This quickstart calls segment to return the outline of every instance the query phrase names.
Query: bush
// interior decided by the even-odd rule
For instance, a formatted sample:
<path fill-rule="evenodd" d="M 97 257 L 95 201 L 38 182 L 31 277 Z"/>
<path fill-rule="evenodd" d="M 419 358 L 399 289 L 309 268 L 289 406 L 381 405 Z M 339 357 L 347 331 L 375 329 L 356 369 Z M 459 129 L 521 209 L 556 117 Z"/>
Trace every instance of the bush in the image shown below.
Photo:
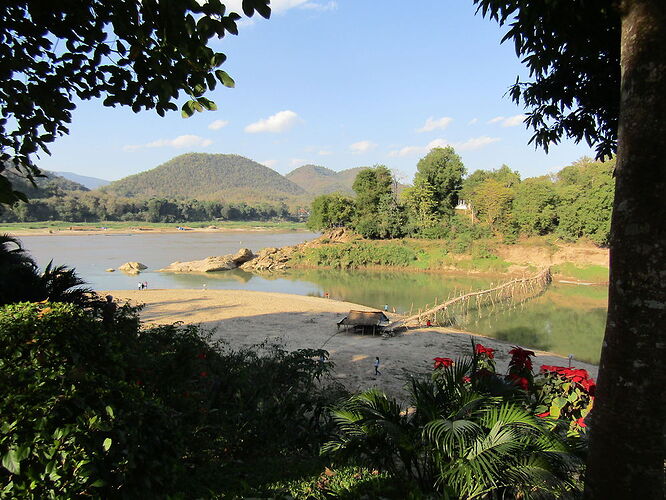
<path fill-rule="evenodd" d="M 0 453 L 3 467 L 0 471 L 0 480 L 3 496 L 31 498 L 71 498 L 76 496 L 133 497 L 148 493 L 163 494 L 171 491 L 179 463 L 182 438 L 178 430 L 179 421 L 175 412 L 144 392 L 132 379 L 128 360 L 134 334 L 132 330 L 110 334 L 101 323 L 71 304 L 51 303 L 38 304 L 23 303 L 0 308 L 0 385 L 3 389 L 3 397 L 0 401 Z"/>
<path fill-rule="evenodd" d="M 399 243 L 390 243 L 386 244 L 360 241 L 348 243 L 316 247 L 307 249 L 302 256 L 302 260 L 313 265 L 322 266 L 327 266 L 344 269 L 353 269 L 362 267 L 375 266 L 408 267 L 417 257 L 415 251 L 407 246 Z"/>
<path fill-rule="evenodd" d="M 581 493 L 583 464 L 578 452 L 582 441 L 575 435 L 567 434 L 568 424 L 536 414 L 538 397 L 534 394 L 531 357 L 534 353 L 518 348 L 513 348 L 509 372 L 504 378 L 495 374 L 494 349 L 475 344 L 471 358 L 454 360 L 437 356 L 430 380 L 412 379 L 410 383 L 411 402 L 408 408 L 402 407 L 397 401 L 374 389 L 348 399 L 332 411 L 337 427 L 334 437 L 322 447 L 322 452 L 343 463 L 360 464 L 383 471 L 407 484 L 413 484 L 424 492 L 436 492 L 446 498 L 551 498 L 570 497 Z"/>

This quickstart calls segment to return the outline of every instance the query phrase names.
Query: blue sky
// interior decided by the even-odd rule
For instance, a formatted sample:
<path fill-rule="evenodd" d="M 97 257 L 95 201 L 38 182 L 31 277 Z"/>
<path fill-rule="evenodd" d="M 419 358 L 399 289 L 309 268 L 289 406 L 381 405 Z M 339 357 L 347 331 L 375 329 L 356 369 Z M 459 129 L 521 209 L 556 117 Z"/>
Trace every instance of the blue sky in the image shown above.
<path fill-rule="evenodd" d="M 223 68 L 236 80 L 236 89 L 219 88 L 209 96 L 218 104 L 218 111 L 199 113 L 186 120 L 175 112 L 162 118 L 150 112 L 135 114 L 124 108 L 104 108 L 99 100 L 81 103 L 74 113 L 69 136 L 58 139 L 51 149 L 52 157 L 43 155 L 38 165 L 48 170 L 67 171 L 113 180 L 154 167 L 185 152 L 234 153 L 249 157 L 284 174 L 308 162 L 337 170 L 383 163 L 411 182 L 418 160 L 433 146 L 452 144 L 469 170 L 498 168 L 503 162 L 526 177 L 552 172 L 593 151 L 585 145 L 566 141 L 552 148 L 548 155 L 527 144 L 531 134 L 522 123 L 523 110 L 505 94 L 518 75 L 527 76 L 510 43 L 499 44 L 503 31 L 496 23 L 476 15 L 471 0 L 421 0 L 411 3 L 394 0 L 272 0 L 274 11 L 271 20 L 253 19 L 241 21 L 240 34 L 215 42 L 215 46 L 229 57 Z M 236 7 L 240 0 L 222 2 Z"/>

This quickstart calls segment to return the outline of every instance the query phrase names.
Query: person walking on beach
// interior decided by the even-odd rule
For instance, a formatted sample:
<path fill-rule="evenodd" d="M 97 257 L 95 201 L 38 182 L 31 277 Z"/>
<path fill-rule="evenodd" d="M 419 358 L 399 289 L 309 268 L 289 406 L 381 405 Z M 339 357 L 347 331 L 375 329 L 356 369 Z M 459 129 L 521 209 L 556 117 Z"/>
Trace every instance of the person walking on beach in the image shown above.
<path fill-rule="evenodd" d="M 375 376 L 380 375 L 381 375 L 381 372 L 379 371 L 380 361 L 379 357 L 376 357 L 375 361 L 374 362 Z"/>

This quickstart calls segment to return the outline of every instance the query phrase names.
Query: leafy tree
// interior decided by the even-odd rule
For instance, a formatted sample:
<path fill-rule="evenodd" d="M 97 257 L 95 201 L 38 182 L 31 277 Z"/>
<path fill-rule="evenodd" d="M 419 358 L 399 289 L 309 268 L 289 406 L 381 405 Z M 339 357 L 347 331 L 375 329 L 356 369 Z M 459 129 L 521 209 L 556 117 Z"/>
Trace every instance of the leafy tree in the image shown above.
<path fill-rule="evenodd" d="M 380 199 L 378 209 L 377 217 L 378 237 L 384 239 L 400 238 L 406 234 L 405 229 L 405 225 L 406 219 L 403 208 L 397 202 L 393 193 L 383 195 Z"/>
<path fill-rule="evenodd" d="M 493 230 L 498 232 L 502 229 L 506 229 L 509 224 L 514 193 L 513 189 L 507 187 L 495 178 L 489 177 L 478 185 L 473 196 L 471 198 L 472 208 L 476 216 Z"/>
<path fill-rule="evenodd" d="M 402 194 L 414 233 L 426 237 L 432 233 L 433 229 L 441 222 L 441 218 L 434 195 L 434 189 L 430 183 L 422 179 L 417 179 L 413 187 L 406 189 Z"/>
<path fill-rule="evenodd" d="M 382 165 L 378 165 L 371 168 L 365 169 L 358 173 L 353 184 L 353 189 L 356 194 L 356 203 L 358 211 L 362 213 L 376 212 L 381 197 L 392 192 L 392 175 L 389 169 Z"/>
<path fill-rule="evenodd" d="M 663 498 L 665 492 L 663 463 L 666 438 L 663 427 L 666 414 L 666 377 L 664 328 L 666 321 L 666 287 L 663 280 L 663 264 L 666 260 L 666 170 L 663 159 L 663 139 L 666 135 L 666 15 L 666 3 L 661 0 L 625 0 L 619 4 L 600 0 L 571 2 L 558 0 L 546 3 L 515 0 L 473 0 L 483 14 L 511 27 L 503 39 L 513 39 L 517 53 L 527 65 L 533 82 L 517 82 L 510 92 L 515 100 L 523 100 L 530 109 L 527 124 L 536 130 L 532 140 L 544 148 L 566 136 L 595 145 L 599 159 L 617 153 L 614 200 L 610 237 L 610 278 L 608 315 L 592 422 L 586 485 L 586 498 Z"/>
<path fill-rule="evenodd" d="M 350 224 L 354 215 L 354 203 L 351 199 L 339 194 L 331 194 L 316 197 L 312 204 L 311 209 L 310 216 L 307 223 L 308 228 L 314 231 L 318 231 L 336 227 L 343 227 Z"/>
<path fill-rule="evenodd" d="M 157 0 L 134 1 L 130 0 L 85 0 L 81 2 L 57 3 L 32 0 L 9 0 L 0 11 L 0 139 L 0 203 L 12 203 L 26 197 L 14 189 L 8 177 L 2 174 L 7 163 L 31 180 L 41 174 L 31 160 L 38 151 L 48 152 L 48 145 L 59 136 L 66 135 L 76 101 L 102 97 L 104 106 L 128 105 L 134 112 L 153 109 L 161 116 L 178 107 L 175 103 L 183 92 L 190 98 L 181 106 L 184 117 L 205 109 L 216 109 L 215 104 L 203 95 L 209 90 L 213 90 L 218 82 L 233 88 L 234 82 L 220 67 L 227 57 L 209 47 L 210 39 L 218 39 L 228 33 L 237 34 L 237 13 L 228 13 L 219 0 L 169 2 Z M 243 0 L 243 10 L 249 17 L 256 11 L 265 18 L 270 16 L 269 0 Z"/>
<path fill-rule="evenodd" d="M 453 148 L 449 146 L 445 148 L 434 148 L 418 162 L 414 181 L 415 185 L 425 186 L 427 184 L 432 188 L 433 196 L 436 203 L 438 212 L 442 215 L 451 214 L 458 201 L 459 192 L 462 186 L 462 179 L 465 173 L 465 168 L 460 157 L 455 152 Z"/>
<path fill-rule="evenodd" d="M 378 165 L 372 168 L 365 169 L 358 173 L 355 179 L 352 187 L 356 194 L 355 209 L 356 215 L 353 224 L 356 231 L 363 236 L 367 238 L 375 238 L 379 237 L 379 232 L 377 222 L 377 217 L 380 201 L 384 195 L 392 195 L 392 188 L 393 184 L 392 175 L 389 169 L 382 165 Z"/>
<path fill-rule="evenodd" d="M 521 233 L 527 235 L 542 235 L 551 232 L 555 227 L 557 220 L 558 197 L 552 182 L 548 179 L 532 178 L 524 181 L 516 187 L 513 203 L 513 217 Z"/>

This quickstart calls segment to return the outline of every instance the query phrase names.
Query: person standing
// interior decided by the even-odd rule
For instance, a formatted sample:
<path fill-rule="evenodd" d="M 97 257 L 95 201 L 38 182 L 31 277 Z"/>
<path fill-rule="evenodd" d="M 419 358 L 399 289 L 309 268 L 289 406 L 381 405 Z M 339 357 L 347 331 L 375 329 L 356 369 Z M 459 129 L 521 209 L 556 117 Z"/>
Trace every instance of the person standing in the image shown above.
<path fill-rule="evenodd" d="M 379 371 L 380 361 L 379 357 L 376 357 L 374 363 L 375 375 L 381 375 L 381 372 Z"/>
<path fill-rule="evenodd" d="M 102 323 L 107 327 L 111 327 L 114 322 L 114 317 L 117 309 L 117 305 L 113 302 L 113 298 L 110 294 L 105 297 L 106 300 L 102 307 Z"/>

